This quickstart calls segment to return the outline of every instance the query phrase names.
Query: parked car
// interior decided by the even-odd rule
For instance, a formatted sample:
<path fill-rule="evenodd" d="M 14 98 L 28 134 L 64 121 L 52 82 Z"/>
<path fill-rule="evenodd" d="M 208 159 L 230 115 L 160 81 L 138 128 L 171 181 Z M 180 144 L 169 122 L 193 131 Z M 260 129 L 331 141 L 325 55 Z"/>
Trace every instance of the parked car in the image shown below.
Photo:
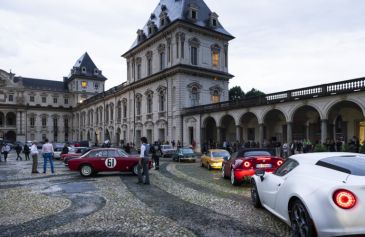
<path fill-rule="evenodd" d="M 61 160 L 63 160 L 64 164 L 67 165 L 68 165 L 69 160 L 80 157 L 92 149 L 88 147 L 69 147 L 69 153 L 67 154 L 62 154 L 61 156 Z"/>
<path fill-rule="evenodd" d="M 268 172 L 272 172 L 283 163 L 284 159 L 283 158 L 274 156 L 276 150 L 270 149 L 248 148 L 234 153 L 229 157 L 223 161 L 222 168 L 222 178 L 230 178 L 231 184 L 234 185 L 238 185 L 242 183 L 246 177 L 250 177 L 254 175 L 257 169 L 262 169 Z"/>
<path fill-rule="evenodd" d="M 196 160 L 196 155 L 194 151 L 189 147 L 181 147 L 183 148 L 178 148 L 174 155 L 173 156 L 173 160 L 176 161 L 180 162 L 181 161 L 188 161 L 195 162 Z"/>
<path fill-rule="evenodd" d="M 267 173 L 263 170 L 257 170 L 255 175 L 252 178 L 252 183 L 251 196 L 253 205 L 256 207 L 264 206 L 265 208 L 291 226 L 292 236 L 363 236 L 365 231 L 365 155 L 354 153 L 326 153 L 314 153 L 300 154 L 289 157 L 277 170 L 272 173 Z"/>
<path fill-rule="evenodd" d="M 105 172 L 118 171 L 131 172 L 136 175 L 138 174 L 137 167 L 138 163 L 140 159 L 139 155 L 131 155 L 127 154 L 124 150 L 115 148 L 97 148 L 99 149 L 94 149 L 88 152 L 82 156 L 74 159 L 69 160 L 68 166 L 70 170 L 79 171 L 81 175 L 86 177 L 90 176 L 99 172 Z M 153 162 L 149 161 L 149 168 L 152 168 L 152 163 Z"/>
<path fill-rule="evenodd" d="M 176 153 L 176 149 L 175 149 L 170 145 L 161 145 L 161 152 L 160 150 L 161 154 L 160 154 L 162 158 L 165 157 L 171 157 Z"/>
<path fill-rule="evenodd" d="M 202 155 L 201 158 L 201 165 L 202 167 L 206 167 L 209 169 L 207 170 L 216 169 L 220 169 L 222 168 L 222 164 L 224 160 L 225 159 L 229 159 L 226 157 L 230 157 L 230 155 L 228 151 L 223 149 L 209 149 L 207 153 Z"/>

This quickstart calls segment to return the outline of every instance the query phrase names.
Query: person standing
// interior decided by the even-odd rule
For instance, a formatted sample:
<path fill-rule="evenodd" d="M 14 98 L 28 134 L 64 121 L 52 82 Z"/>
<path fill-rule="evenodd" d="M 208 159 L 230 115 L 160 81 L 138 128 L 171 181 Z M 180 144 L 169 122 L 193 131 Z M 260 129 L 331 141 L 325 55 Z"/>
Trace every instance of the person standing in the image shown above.
<path fill-rule="evenodd" d="M 2 153 L 3 155 L 2 149 L 4 144 L 1 142 L 0 143 L 0 163 L 2 160 L 1 161 L 2 157 Z"/>
<path fill-rule="evenodd" d="M 37 169 L 38 165 L 38 153 L 39 155 L 38 149 L 36 143 L 36 141 L 33 141 L 31 146 L 30 151 L 32 158 L 33 163 L 32 164 L 32 173 L 39 173 Z"/>
<path fill-rule="evenodd" d="M 68 154 L 69 152 L 68 144 L 64 144 L 64 146 L 61 152 L 61 156 L 63 154 Z"/>
<path fill-rule="evenodd" d="M 6 163 L 8 154 L 10 151 L 10 146 L 7 144 L 5 144 L 2 148 L 1 152 L 2 152 L 4 156 L 4 160 Z"/>
<path fill-rule="evenodd" d="M 22 156 L 21 158 L 20 154 L 22 150 L 22 148 L 18 142 L 16 146 L 15 145 L 15 150 L 17 154 L 17 156 L 16 160 L 18 160 L 18 159 L 22 160 Z"/>
<path fill-rule="evenodd" d="M 25 160 L 30 160 L 29 156 L 30 152 L 30 149 L 28 145 L 26 144 L 24 144 L 23 151 L 25 155 Z"/>
<path fill-rule="evenodd" d="M 148 167 L 149 155 L 150 147 L 148 143 L 147 144 L 147 139 L 146 137 L 142 137 L 141 140 L 142 143 L 140 151 L 140 160 L 137 167 L 138 171 L 138 184 L 144 183 L 143 182 L 142 174 L 142 170 L 143 168 L 143 173 L 145 177 L 144 184 L 150 185 L 149 178 L 149 172 Z"/>
<path fill-rule="evenodd" d="M 52 175 L 54 173 L 53 156 L 54 152 L 53 145 L 50 143 L 49 143 L 48 139 L 45 139 L 45 144 L 43 144 L 42 149 L 42 153 L 44 160 L 43 169 L 43 173 L 46 173 L 47 161 L 51 162 L 50 163 Z"/>
<path fill-rule="evenodd" d="M 157 152 L 158 148 L 158 144 L 156 142 L 155 145 L 150 147 L 150 151 L 152 155 L 152 159 L 154 162 L 155 166 L 155 170 L 159 170 L 159 156 Z"/>

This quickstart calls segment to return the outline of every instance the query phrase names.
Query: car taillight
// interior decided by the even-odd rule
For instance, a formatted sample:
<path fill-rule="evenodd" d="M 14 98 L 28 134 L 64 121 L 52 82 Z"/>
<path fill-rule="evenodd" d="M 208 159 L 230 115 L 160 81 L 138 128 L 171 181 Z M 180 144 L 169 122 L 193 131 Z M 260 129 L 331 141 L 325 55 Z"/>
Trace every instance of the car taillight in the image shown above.
<path fill-rule="evenodd" d="M 277 161 L 277 166 L 281 166 L 283 162 L 284 161 L 281 160 Z"/>
<path fill-rule="evenodd" d="M 252 164 L 248 161 L 245 161 L 243 164 L 243 165 L 245 168 L 249 168 L 251 165 Z"/>
<path fill-rule="evenodd" d="M 351 192 L 347 190 L 343 189 L 341 189 L 334 192 L 333 196 L 333 200 L 335 204 L 341 208 L 346 209 L 350 209 L 354 207 L 356 203 L 356 199 L 355 195 Z"/>

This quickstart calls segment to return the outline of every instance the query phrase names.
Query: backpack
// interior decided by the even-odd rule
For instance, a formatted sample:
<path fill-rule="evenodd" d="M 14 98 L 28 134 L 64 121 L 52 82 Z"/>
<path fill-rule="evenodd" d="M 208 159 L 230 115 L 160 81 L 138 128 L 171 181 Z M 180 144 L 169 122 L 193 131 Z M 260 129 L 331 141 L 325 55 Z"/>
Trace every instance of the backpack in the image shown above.
<path fill-rule="evenodd" d="M 149 144 L 145 144 L 145 147 L 144 158 L 148 158 L 150 151 L 150 145 Z"/>
<path fill-rule="evenodd" d="M 150 153 L 155 154 L 156 152 L 156 150 L 154 146 L 150 146 Z"/>

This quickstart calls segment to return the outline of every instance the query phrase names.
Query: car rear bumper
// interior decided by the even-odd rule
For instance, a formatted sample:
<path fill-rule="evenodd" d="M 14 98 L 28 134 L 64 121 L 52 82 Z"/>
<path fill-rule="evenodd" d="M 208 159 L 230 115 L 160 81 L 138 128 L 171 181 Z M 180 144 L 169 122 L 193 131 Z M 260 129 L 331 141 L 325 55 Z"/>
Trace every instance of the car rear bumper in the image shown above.
<path fill-rule="evenodd" d="M 254 175 L 256 170 L 254 169 L 235 169 L 234 171 L 235 179 L 240 182 L 241 180 L 242 182 L 245 178 L 246 177 L 250 177 Z M 265 170 L 265 172 L 270 173 L 274 172 L 273 171 L 272 169 L 268 170 Z"/>
<path fill-rule="evenodd" d="M 214 169 L 221 169 L 222 167 L 222 163 L 209 163 L 210 167 Z"/>

